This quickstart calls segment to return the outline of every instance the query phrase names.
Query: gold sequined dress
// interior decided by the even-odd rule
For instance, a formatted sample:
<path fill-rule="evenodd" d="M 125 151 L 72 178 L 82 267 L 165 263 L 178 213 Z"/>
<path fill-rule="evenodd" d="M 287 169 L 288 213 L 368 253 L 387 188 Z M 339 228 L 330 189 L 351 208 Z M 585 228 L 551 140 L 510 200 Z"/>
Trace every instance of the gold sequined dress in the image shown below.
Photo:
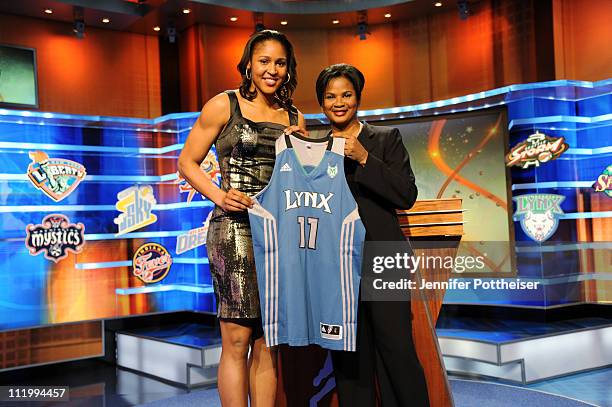
<path fill-rule="evenodd" d="M 247 212 L 226 212 L 218 206 L 213 211 L 207 238 L 207 250 L 217 304 L 217 317 L 222 318 L 258 318 L 260 314 L 259 299 L 252 246 L 251 234 Z M 254 122 L 244 118 L 241 112 L 236 93 L 232 91 L 226 91 L 230 100 L 231 116 L 225 128 L 219 135 L 215 143 L 221 174 L 221 190 L 228 191 L 231 187 L 252 197 L 267 185 L 271 176 L 275 160 L 275 141 L 283 132 L 285 125 L 267 122 Z M 297 113 L 293 109 L 288 113 L 291 125 L 297 124 Z"/>

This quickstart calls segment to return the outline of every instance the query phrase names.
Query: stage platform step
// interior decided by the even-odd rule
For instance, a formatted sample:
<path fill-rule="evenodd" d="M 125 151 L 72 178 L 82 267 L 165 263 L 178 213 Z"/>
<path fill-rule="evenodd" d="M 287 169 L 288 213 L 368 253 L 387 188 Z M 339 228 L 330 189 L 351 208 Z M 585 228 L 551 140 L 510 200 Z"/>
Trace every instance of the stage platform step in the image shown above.
<path fill-rule="evenodd" d="M 157 329 L 141 329 L 116 332 L 117 354 L 117 365 L 189 387 L 193 387 L 215 383 L 217 378 L 217 368 L 221 354 L 221 341 L 219 328 L 197 324 L 178 324 L 164 326 Z"/>
<path fill-rule="evenodd" d="M 612 365 L 612 318 L 584 318 L 553 322 L 538 322 L 497 319 L 454 317 L 442 317 L 438 322 L 437 333 L 446 368 L 450 373 L 490 377 L 510 382 L 527 384 L 543 380 Z M 118 365 L 188 387 L 210 384 L 216 382 L 217 368 L 221 353 L 221 340 L 218 328 L 200 324 L 175 324 L 156 329 L 141 329 L 116 332 Z"/>
<path fill-rule="evenodd" d="M 538 322 L 482 318 L 446 317 L 439 320 L 437 326 L 438 339 L 447 371 L 457 374 L 464 374 L 491 377 L 512 382 L 526 384 L 574 373 L 612 365 L 612 319 L 604 318 L 584 318 L 553 322 Z"/>

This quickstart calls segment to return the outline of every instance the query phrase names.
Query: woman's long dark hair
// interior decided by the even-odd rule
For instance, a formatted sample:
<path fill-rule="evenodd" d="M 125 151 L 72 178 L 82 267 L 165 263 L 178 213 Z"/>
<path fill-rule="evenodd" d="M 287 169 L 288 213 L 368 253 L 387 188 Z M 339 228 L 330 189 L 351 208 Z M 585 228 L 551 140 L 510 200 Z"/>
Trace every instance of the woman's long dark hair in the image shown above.
<path fill-rule="evenodd" d="M 291 97 L 297 86 L 297 72 L 296 68 L 297 64 L 292 44 L 283 33 L 272 30 L 265 30 L 254 33 L 245 46 L 242 57 L 236 68 L 241 73 L 242 81 L 239 87 L 239 91 L 241 96 L 248 100 L 253 100 L 257 95 L 257 89 L 250 91 L 251 80 L 246 78 L 246 70 L 248 65 L 252 58 L 253 51 L 258 44 L 268 40 L 274 40 L 280 43 L 284 48 L 287 55 L 287 71 L 290 76 L 290 80 L 278 89 L 275 94 L 280 106 L 286 110 L 290 110 L 292 106 L 292 101 Z"/>

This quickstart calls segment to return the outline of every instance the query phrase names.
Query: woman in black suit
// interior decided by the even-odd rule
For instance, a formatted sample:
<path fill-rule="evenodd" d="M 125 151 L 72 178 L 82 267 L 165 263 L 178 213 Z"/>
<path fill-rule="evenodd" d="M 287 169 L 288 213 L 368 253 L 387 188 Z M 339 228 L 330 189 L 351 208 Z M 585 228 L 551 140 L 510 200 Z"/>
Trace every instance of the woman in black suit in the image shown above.
<path fill-rule="evenodd" d="M 403 144 L 400 133 L 396 128 L 369 125 L 358 120 L 357 113 L 365 80 L 363 74 L 355 67 L 345 64 L 337 64 L 324 69 L 319 75 L 316 85 L 317 99 L 324 113 L 330 121 L 332 137 L 345 137 L 345 171 L 347 182 L 358 205 L 360 215 L 366 229 L 366 241 L 405 241 L 396 214 L 396 209 L 409 209 L 417 199 L 417 189 L 408 154 Z M 405 301 L 360 301 L 358 311 L 358 323 L 357 352 L 332 352 L 337 387 L 341 406 L 375 406 L 376 381 L 380 389 L 380 396 L 383 406 L 420 407 L 429 405 L 425 377 L 413 346 L 410 303 Z"/>

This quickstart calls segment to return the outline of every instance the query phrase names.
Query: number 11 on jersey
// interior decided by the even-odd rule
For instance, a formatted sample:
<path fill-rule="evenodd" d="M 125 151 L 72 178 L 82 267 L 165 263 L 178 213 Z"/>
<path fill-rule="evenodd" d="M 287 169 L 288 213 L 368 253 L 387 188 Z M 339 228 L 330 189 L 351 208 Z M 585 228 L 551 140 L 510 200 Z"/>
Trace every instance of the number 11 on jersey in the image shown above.
<path fill-rule="evenodd" d="M 300 233 L 299 248 L 306 248 L 306 235 L 305 231 L 307 222 L 309 226 L 308 243 L 308 248 L 311 249 L 316 250 L 316 244 L 318 224 L 319 219 L 314 217 L 310 217 L 306 218 L 303 216 L 298 216 L 297 221 L 300 227 Z"/>

